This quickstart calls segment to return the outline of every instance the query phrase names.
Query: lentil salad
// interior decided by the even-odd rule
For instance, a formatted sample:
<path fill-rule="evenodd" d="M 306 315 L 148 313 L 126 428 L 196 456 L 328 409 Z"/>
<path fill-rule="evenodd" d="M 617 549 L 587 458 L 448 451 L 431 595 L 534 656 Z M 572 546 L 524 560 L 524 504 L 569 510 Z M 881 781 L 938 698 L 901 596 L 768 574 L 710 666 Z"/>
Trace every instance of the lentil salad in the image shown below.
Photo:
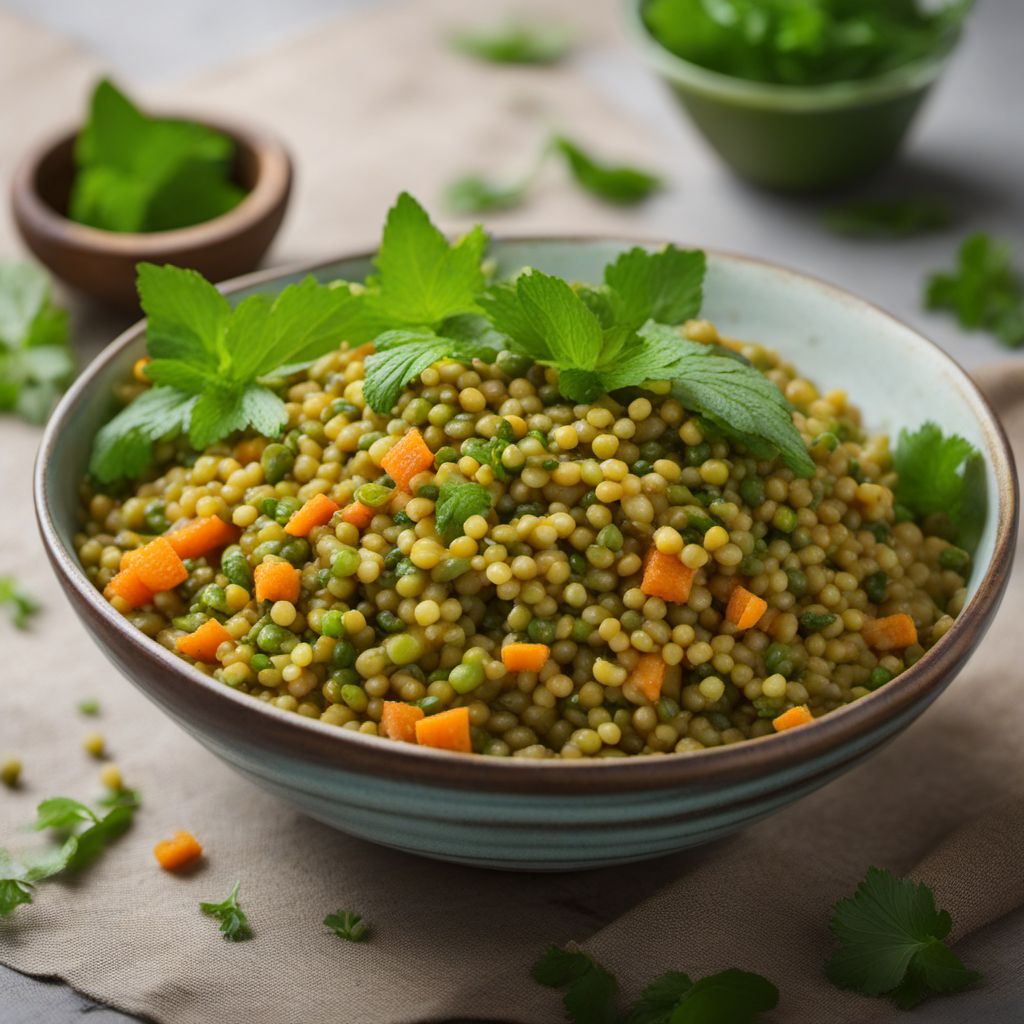
<path fill-rule="evenodd" d="M 200 447 L 185 433 L 155 443 L 150 466 L 128 483 L 83 482 L 83 528 L 75 543 L 87 575 L 137 628 L 224 684 L 297 714 L 389 739 L 495 756 L 586 758 L 697 751 L 798 726 L 887 684 L 945 633 L 963 604 L 970 556 L 900 505 L 887 437 L 869 435 L 843 391 L 821 391 L 772 350 L 719 336 L 711 322 L 689 315 L 671 329 L 679 345 L 702 347 L 777 390 L 802 452 L 791 457 L 690 403 L 670 379 L 607 389 L 586 401 L 565 395 L 568 370 L 504 341 L 491 354 L 437 356 L 381 399 L 372 380 L 390 349 L 382 332 L 375 347 L 356 334 L 336 337 L 326 353 L 272 382 L 287 419 L 277 436 L 243 429 Z M 148 365 L 128 389 L 139 395 L 154 390 Z"/>

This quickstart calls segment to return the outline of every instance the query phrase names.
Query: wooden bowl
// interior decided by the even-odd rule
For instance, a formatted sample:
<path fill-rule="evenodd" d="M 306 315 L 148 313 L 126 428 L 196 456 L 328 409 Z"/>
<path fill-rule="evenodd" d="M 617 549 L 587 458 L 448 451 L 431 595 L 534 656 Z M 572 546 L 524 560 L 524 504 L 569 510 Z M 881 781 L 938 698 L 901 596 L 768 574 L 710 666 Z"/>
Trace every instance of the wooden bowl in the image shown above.
<path fill-rule="evenodd" d="M 78 130 L 64 131 L 30 151 L 15 171 L 11 192 L 13 217 L 23 240 L 36 257 L 69 286 L 106 303 L 137 309 L 136 266 L 139 262 L 168 263 L 193 268 L 214 282 L 249 272 L 257 266 L 281 225 L 291 191 L 292 163 L 286 149 L 271 137 L 234 125 L 203 122 L 233 139 L 236 145 L 232 179 L 248 193 L 229 213 L 190 227 L 150 233 L 121 233 L 94 228 L 70 220 L 66 214 L 74 172 L 73 149 Z"/>

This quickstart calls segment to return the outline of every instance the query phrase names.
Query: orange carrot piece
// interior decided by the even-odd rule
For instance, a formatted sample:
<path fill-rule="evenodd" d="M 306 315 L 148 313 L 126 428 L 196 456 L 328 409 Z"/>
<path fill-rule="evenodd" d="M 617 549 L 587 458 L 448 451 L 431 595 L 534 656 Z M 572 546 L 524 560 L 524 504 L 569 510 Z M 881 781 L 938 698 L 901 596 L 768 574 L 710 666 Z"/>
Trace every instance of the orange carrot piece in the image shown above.
<path fill-rule="evenodd" d="M 649 653 L 640 657 L 630 677 L 629 681 L 633 683 L 646 699 L 653 703 L 659 700 L 666 670 L 666 664 L 659 654 Z"/>
<path fill-rule="evenodd" d="M 177 639 L 176 644 L 178 651 L 196 660 L 211 663 L 216 661 L 216 652 L 220 645 L 227 641 L 233 641 L 233 636 L 220 622 L 211 618 L 198 627 L 195 631 Z"/>
<path fill-rule="evenodd" d="M 342 520 L 354 526 L 360 530 L 366 529 L 369 525 L 376 513 L 374 508 L 357 501 L 350 504 L 343 509 L 341 515 Z"/>
<path fill-rule="evenodd" d="M 174 871 L 186 866 L 202 856 L 203 848 L 191 833 L 178 830 L 173 839 L 161 841 L 154 846 L 153 852 L 161 868 L 168 871 Z"/>
<path fill-rule="evenodd" d="M 299 570 L 286 562 L 264 562 L 254 568 L 255 596 L 257 601 L 269 600 L 276 601 L 281 600 L 293 602 L 298 600 L 301 589 L 301 576 Z"/>
<path fill-rule="evenodd" d="M 398 489 L 408 491 L 412 478 L 434 465 L 434 456 L 418 430 L 413 428 L 400 439 L 385 455 L 381 461 L 381 466 L 394 481 Z"/>
<path fill-rule="evenodd" d="M 511 643 L 501 649 L 501 660 L 509 672 L 539 672 L 548 660 L 551 651 L 548 645 L 540 643 Z"/>
<path fill-rule="evenodd" d="M 421 745 L 466 753 L 471 752 L 470 723 L 468 707 L 458 707 L 415 721 L 416 741 Z"/>
<path fill-rule="evenodd" d="M 109 599 L 116 596 L 122 599 L 133 609 L 150 603 L 153 598 L 153 592 L 141 581 L 136 570 L 129 568 L 124 568 L 111 579 L 104 590 L 104 595 Z"/>
<path fill-rule="evenodd" d="M 665 554 L 652 545 L 645 559 L 643 576 L 640 588 L 643 593 L 676 603 L 685 603 L 689 598 L 695 571 L 686 566 L 676 555 Z"/>
<path fill-rule="evenodd" d="M 776 731 L 779 732 L 811 723 L 814 719 L 807 705 L 799 705 L 789 709 L 773 719 L 773 725 Z"/>
<path fill-rule="evenodd" d="M 866 622 L 862 628 L 862 635 L 869 646 L 879 651 L 886 651 L 909 646 L 918 643 L 917 631 L 913 619 L 904 612 Z"/>
<path fill-rule="evenodd" d="M 147 366 L 152 359 L 148 356 L 143 356 L 136 360 L 133 365 L 132 372 L 133 378 L 139 383 L 144 384 L 148 384 L 152 383 L 145 371 Z"/>
<path fill-rule="evenodd" d="M 736 586 L 731 595 L 726 610 L 725 616 L 727 620 L 741 630 L 749 629 L 756 625 L 767 610 L 768 606 L 767 602 L 742 586 Z"/>
<path fill-rule="evenodd" d="M 196 558 L 218 548 L 225 547 L 236 542 L 240 532 L 238 528 L 225 522 L 218 515 L 194 520 L 185 526 L 166 535 L 166 539 L 181 558 Z"/>
<path fill-rule="evenodd" d="M 128 550 L 123 552 L 119 565 L 121 571 L 131 568 L 132 564 L 137 561 L 139 554 L 142 549 L 140 548 Z"/>
<path fill-rule="evenodd" d="M 140 581 L 154 593 L 173 589 L 188 578 L 188 572 L 177 552 L 166 537 L 158 537 L 138 550 L 132 557 L 130 567 L 137 575 Z"/>
<path fill-rule="evenodd" d="M 385 736 L 391 739 L 406 742 L 416 742 L 416 723 L 425 717 L 423 709 L 417 706 L 399 701 L 384 701 L 380 721 L 380 726 Z"/>
<path fill-rule="evenodd" d="M 341 507 L 323 493 L 316 495 L 304 503 L 290 518 L 285 528 L 285 532 L 293 536 L 300 537 L 306 537 L 314 527 L 326 524 Z"/>

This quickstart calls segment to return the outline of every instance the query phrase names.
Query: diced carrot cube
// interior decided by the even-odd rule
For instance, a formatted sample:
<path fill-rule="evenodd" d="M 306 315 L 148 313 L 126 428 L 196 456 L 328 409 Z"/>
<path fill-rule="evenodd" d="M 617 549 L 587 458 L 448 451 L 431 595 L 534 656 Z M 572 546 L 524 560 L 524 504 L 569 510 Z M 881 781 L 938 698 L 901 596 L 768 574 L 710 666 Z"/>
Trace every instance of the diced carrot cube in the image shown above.
<path fill-rule="evenodd" d="M 421 745 L 467 753 L 472 751 L 470 731 L 469 709 L 463 706 L 451 709 L 416 721 L 415 726 L 416 741 Z"/>
<path fill-rule="evenodd" d="M 907 647 L 917 643 L 918 639 L 916 627 L 912 618 L 903 612 L 866 622 L 862 628 L 862 635 L 869 646 L 878 651 L 885 651 Z"/>
<path fill-rule="evenodd" d="M 133 609 L 149 604 L 153 598 L 153 592 L 144 584 L 135 570 L 131 568 L 124 568 L 111 579 L 104 590 L 104 595 L 109 599 L 116 596 L 127 603 Z"/>
<path fill-rule="evenodd" d="M 376 509 L 357 501 L 350 504 L 343 509 L 341 515 L 342 520 L 354 526 L 360 530 L 366 529 L 370 524 L 375 514 Z"/>
<path fill-rule="evenodd" d="M 408 491 L 412 477 L 434 466 L 434 455 L 417 429 L 413 428 L 400 439 L 385 455 L 381 461 L 381 466 L 394 481 L 398 489 Z"/>
<path fill-rule="evenodd" d="M 216 619 L 210 618 L 193 632 L 177 639 L 176 645 L 179 652 L 198 661 L 210 663 L 215 662 L 217 650 L 223 642 L 233 641 L 233 635 Z"/>
<path fill-rule="evenodd" d="M 684 603 L 688 600 L 695 575 L 694 570 L 688 567 L 675 555 L 664 553 L 652 545 L 645 558 L 644 572 L 640 588 L 642 592 L 650 596 L 655 596 L 674 603 Z"/>
<path fill-rule="evenodd" d="M 501 660 L 509 672 L 539 672 L 548 660 L 550 653 L 548 645 L 540 643 L 513 643 L 505 646 L 501 649 Z"/>
<path fill-rule="evenodd" d="M 789 709 L 773 719 L 773 727 L 778 732 L 808 724 L 815 719 L 806 705 L 800 705 Z"/>
<path fill-rule="evenodd" d="M 647 699 L 653 703 L 659 700 L 666 670 L 666 664 L 659 654 L 649 653 L 640 657 L 629 679 L 643 695 Z"/>
<path fill-rule="evenodd" d="M 219 548 L 225 547 L 236 542 L 240 532 L 238 528 L 226 522 L 216 515 L 195 520 L 185 526 L 166 535 L 166 539 L 181 558 L 197 558 Z"/>
<path fill-rule="evenodd" d="M 383 734 L 391 739 L 406 742 L 416 742 L 416 723 L 425 716 L 423 709 L 417 706 L 399 701 L 383 701 L 380 725 Z"/>
<path fill-rule="evenodd" d="M 154 846 L 153 852 L 161 868 L 168 871 L 177 870 L 193 862 L 202 856 L 203 848 L 191 833 L 180 831 L 175 834 L 174 839 L 161 841 Z"/>
<path fill-rule="evenodd" d="M 293 536 L 300 537 L 306 537 L 314 527 L 323 525 L 330 521 L 331 517 L 339 510 L 340 506 L 324 494 L 320 493 L 307 501 L 291 516 L 285 528 L 285 532 Z"/>
<path fill-rule="evenodd" d="M 768 608 L 768 604 L 764 599 L 741 586 L 736 586 L 731 595 L 726 610 L 725 616 L 727 620 L 741 630 L 750 629 L 758 623 Z"/>
<path fill-rule="evenodd" d="M 130 569 L 136 573 L 143 584 L 155 593 L 173 589 L 188 578 L 188 572 L 177 552 L 166 537 L 159 537 L 138 549 L 131 559 Z"/>
<path fill-rule="evenodd" d="M 293 565 L 283 562 L 263 562 L 254 569 L 255 595 L 257 601 L 269 600 L 274 601 L 282 600 L 294 603 L 298 600 L 301 590 L 301 574 Z"/>

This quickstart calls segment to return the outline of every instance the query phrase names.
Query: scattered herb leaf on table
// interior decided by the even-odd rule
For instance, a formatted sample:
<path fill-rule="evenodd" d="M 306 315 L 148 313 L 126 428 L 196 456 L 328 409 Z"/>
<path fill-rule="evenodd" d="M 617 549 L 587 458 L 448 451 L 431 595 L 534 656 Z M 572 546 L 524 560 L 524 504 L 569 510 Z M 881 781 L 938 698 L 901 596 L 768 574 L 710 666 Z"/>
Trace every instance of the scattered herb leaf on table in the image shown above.
<path fill-rule="evenodd" d="M 826 211 L 824 219 L 826 226 L 836 233 L 854 237 L 888 239 L 908 237 L 948 227 L 953 221 L 952 211 L 948 203 L 940 199 L 923 197 L 919 198 L 867 200 L 848 203 Z"/>
<path fill-rule="evenodd" d="M 236 881 L 228 895 L 224 900 L 218 903 L 210 902 L 202 902 L 198 905 L 204 914 L 216 918 L 219 922 L 219 930 L 226 940 L 235 942 L 244 941 L 252 937 L 252 932 L 247 916 L 239 904 L 237 899 L 240 886 L 240 882 Z"/>
<path fill-rule="evenodd" d="M 24 630 L 29 628 L 31 618 L 40 610 L 39 604 L 22 590 L 16 579 L 12 576 L 0 576 L 0 606 L 7 605 L 12 622 L 17 629 Z"/>
<path fill-rule="evenodd" d="M 463 53 L 491 63 L 531 65 L 552 64 L 562 59 L 569 51 L 572 40 L 569 32 L 557 25 L 517 21 L 511 21 L 504 24 L 456 33 L 451 40 L 453 47 Z"/>
<path fill-rule="evenodd" d="M 356 943 L 362 942 L 368 937 L 369 927 L 359 914 L 348 911 L 340 910 L 326 916 L 323 922 L 325 926 L 332 930 L 338 937 Z"/>

